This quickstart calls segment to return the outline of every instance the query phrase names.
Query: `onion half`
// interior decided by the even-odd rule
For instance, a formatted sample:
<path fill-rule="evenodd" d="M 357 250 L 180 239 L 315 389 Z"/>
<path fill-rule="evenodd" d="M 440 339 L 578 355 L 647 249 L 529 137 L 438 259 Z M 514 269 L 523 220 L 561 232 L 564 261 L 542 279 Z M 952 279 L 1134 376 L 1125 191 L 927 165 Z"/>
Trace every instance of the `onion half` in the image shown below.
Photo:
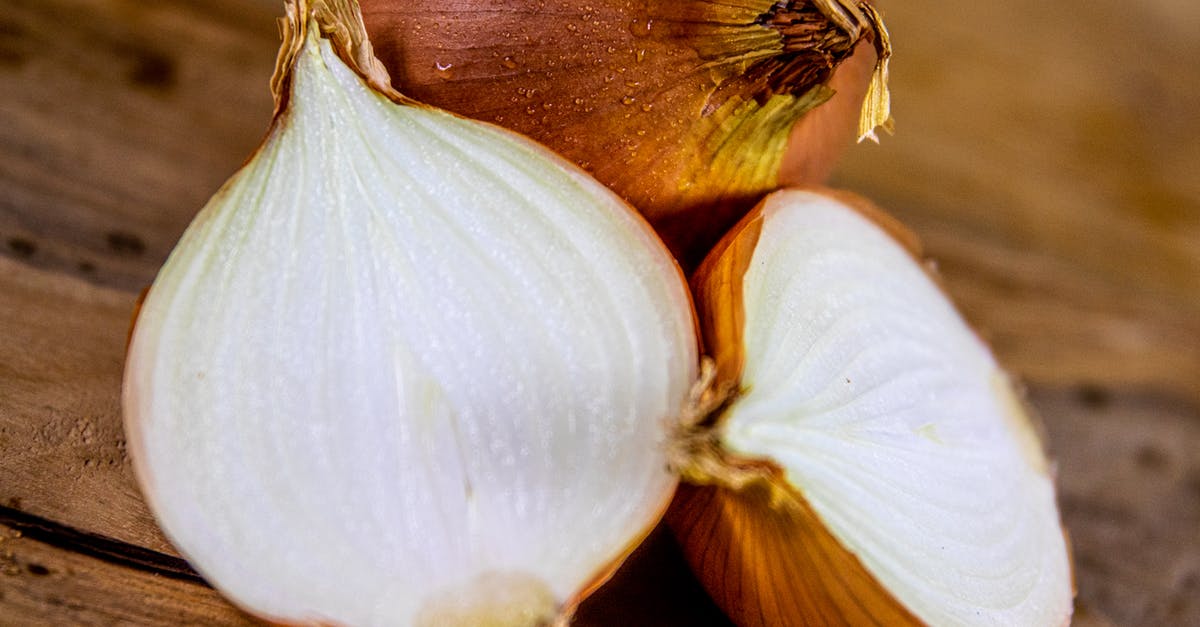
<path fill-rule="evenodd" d="M 1052 476 L 1036 430 L 1006 376 L 918 260 L 914 241 L 899 225 L 860 200 L 807 191 L 784 191 L 769 196 L 703 265 L 693 282 L 707 347 L 716 360 L 715 388 L 731 396 L 714 421 L 698 425 L 681 441 L 680 466 L 693 485 L 682 487 L 668 517 L 697 573 L 718 602 L 740 625 L 881 624 L 1059 625 L 1070 621 L 1073 594 L 1067 548 L 1056 505 Z"/>
<path fill-rule="evenodd" d="M 676 485 L 661 445 L 696 373 L 696 334 L 689 296 L 678 267 L 641 217 L 600 184 L 550 152 L 512 133 L 413 103 L 392 89 L 367 40 L 355 2 L 343 0 L 290 1 L 276 78 L 277 113 L 263 145 L 196 217 L 156 279 L 139 314 L 128 353 L 123 396 L 125 426 L 138 480 L 166 535 L 209 582 L 250 613 L 280 621 L 309 624 L 536 625 L 569 616 L 575 604 L 607 577 L 659 519 Z"/>

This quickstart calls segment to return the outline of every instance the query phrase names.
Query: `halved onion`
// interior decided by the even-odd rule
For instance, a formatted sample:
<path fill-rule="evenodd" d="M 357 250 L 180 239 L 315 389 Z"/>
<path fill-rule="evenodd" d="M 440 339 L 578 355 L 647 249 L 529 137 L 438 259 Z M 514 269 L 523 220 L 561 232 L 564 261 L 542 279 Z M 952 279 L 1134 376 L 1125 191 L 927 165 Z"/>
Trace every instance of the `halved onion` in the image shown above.
<path fill-rule="evenodd" d="M 716 389 L 736 391 L 713 423 L 694 426 L 678 459 L 692 485 L 682 488 L 669 516 L 694 568 L 718 602 L 740 625 L 897 624 L 1057 625 L 1070 621 L 1072 592 L 1068 553 L 1055 502 L 1053 481 L 1037 435 L 1008 378 L 917 258 L 913 239 L 898 225 L 859 200 L 808 191 L 783 191 L 768 197 L 705 262 L 693 282 L 708 349 L 717 362 Z"/>
<path fill-rule="evenodd" d="M 199 572 L 229 598 L 256 615 L 299 624 L 536 625 L 569 615 L 574 605 L 613 570 L 662 515 L 677 481 L 667 470 L 662 443 L 696 373 L 696 331 L 687 288 L 677 266 L 642 219 L 607 189 L 543 148 L 506 131 L 415 104 L 392 90 L 367 41 L 354 1 L 292 0 L 275 82 L 278 111 L 262 147 L 197 216 L 150 289 L 131 339 L 123 395 L 126 431 L 138 479 L 164 531 Z"/>

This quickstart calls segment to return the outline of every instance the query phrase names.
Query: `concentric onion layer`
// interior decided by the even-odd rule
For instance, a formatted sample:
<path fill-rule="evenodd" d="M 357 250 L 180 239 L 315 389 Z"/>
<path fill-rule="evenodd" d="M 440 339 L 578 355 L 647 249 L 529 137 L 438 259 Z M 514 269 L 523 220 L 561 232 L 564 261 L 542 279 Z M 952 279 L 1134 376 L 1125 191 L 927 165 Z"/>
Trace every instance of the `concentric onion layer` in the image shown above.
<path fill-rule="evenodd" d="M 349 624 L 531 624 L 545 619 L 606 573 L 658 519 L 675 485 L 661 450 L 667 421 L 677 413 L 695 373 L 696 343 L 689 298 L 677 266 L 639 217 L 606 189 L 544 150 L 510 133 L 430 109 L 395 104 L 366 86 L 312 27 L 295 61 L 288 104 L 259 153 L 205 206 L 161 271 L 140 314 L 129 355 L 124 394 L 126 426 L 138 476 L 163 529 L 191 563 L 222 592 L 254 613 L 286 621 Z"/>
<path fill-rule="evenodd" d="M 865 216 L 826 195 L 792 190 L 770 196 L 763 205 L 757 244 L 743 279 L 744 347 L 741 395 L 722 420 L 721 442 L 742 457 L 772 460 L 836 539 L 907 609 L 929 624 L 1047 625 L 1064 623 L 1070 616 L 1072 595 L 1066 547 L 1046 462 L 1037 437 L 994 358 L 911 254 Z"/>

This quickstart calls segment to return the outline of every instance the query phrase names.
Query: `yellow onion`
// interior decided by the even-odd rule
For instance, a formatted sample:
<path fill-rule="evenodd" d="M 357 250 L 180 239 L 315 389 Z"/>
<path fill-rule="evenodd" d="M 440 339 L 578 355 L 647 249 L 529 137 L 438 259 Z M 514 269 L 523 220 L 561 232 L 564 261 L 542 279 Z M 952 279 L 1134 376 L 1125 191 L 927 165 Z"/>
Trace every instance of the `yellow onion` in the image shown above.
<path fill-rule="evenodd" d="M 742 0 L 734 3 L 709 0 L 587 0 L 508 0 L 498 3 L 408 0 L 363 0 L 364 20 L 381 59 L 393 77 L 416 99 L 524 133 L 575 161 L 645 214 L 686 268 L 695 265 L 722 234 L 765 193 L 784 183 L 796 184 L 821 180 L 854 132 L 866 137 L 889 120 L 885 79 L 890 45 L 876 10 L 862 0 Z M 796 123 L 832 96 L 835 90 L 845 92 L 828 105 L 837 110 L 813 117 L 792 132 Z M 858 47 L 853 69 L 840 78 L 834 73 Z"/>
<path fill-rule="evenodd" d="M 604 581 L 659 520 L 677 484 L 662 446 L 696 373 L 696 333 L 686 282 L 668 252 L 641 217 L 610 191 L 558 156 L 509 131 L 420 105 L 395 91 L 371 52 L 354 0 L 290 0 L 275 80 L 277 112 L 262 146 L 197 215 L 149 290 L 131 335 L 122 400 L 127 438 L 139 484 L 165 533 L 203 576 L 228 598 L 259 617 L 300 624 L 530 627 L 568 620 L 579 601 Z"/>
<path fill-rule="evenodd" d="M 303 624 L 536 627 L 567 624 L 579 602 L 604 582 L 661 517 L 683 477 L 668 515 L 693 567 L 718 603 L 738 624 L 1059 624 L 1070 618 L 1070 572 L 1047 459 L 1009 380 L 926 272 L 906 231 L 862 202 L 824 193 L 791 191 L 771 195 L 714 249 L 692 282 L 710 365 L 697 379 L 697 317 L 678 266 L 645 220 L 600 181 L 521 135 L 421 104 L 391 87 L 354 0 L 289 0 L 275 78 L 276 112 L 262 146 L 198 214 L 147 293 L 131 336 L 122 400 L 127 438 L 139 482 L 163 530 L 203 576 L 232 601 L 261 618 Z M 643 167 L 644 183 L 621 190 L 655 208 L 647 212 L 684 250 L 703 243 L 704 225 L 735 217 L 741 204 L 786 176 L 816 177 L 829 166 L 814 153 L 780 171 L 787 137 L 830 140 L 823 129 L 848 126 L 844 113 L 794 129 L 791 123 L 828 97 L 832 68 L 870 36 L 877 51 L 847 81 L 876 76 L 865 90 L 868 135 L 886 112 L 886 35 L 869 5 L 761 3 L 600 8 L 564 21 L 565 5 L 541 7 L 564 32 L 523 27 L 525 12 L 451 5 L 440 9 L 526 45 L 518 57 L 480 44 L 472 61 L 433 58 L 439 82 L 484 85 L 482 57 L 535 81 L 516 91 L 537 127 L 572 129 L 565 144 L 599 146 L 588 164 L 598 175 Z M 584 38 L 573 53 L 559 44 L 606 31 L 632 56 L 610 68 L 629 92 L 614 105 L 602 83 L 569 112 L 548 91 L 586 59 L 613 60 Z M 789 48 L 798 31 L 824 42 L 814 71 L 810 47 Z M 584 132 L 589 107 L 623 114 Z M 405 23 L 445 35 L 465 22 Z M 470 37 L 446 38 L 433 51 L 468 50 Z M 656 70 L 642 83 L 632 74 L 639 63 Z M 393 30 L 409 13 L 392 8 Z M 693 119 L 667 113 L 699 107 Z"/>
<path fill-rule="evenodd" d="M 668 516 L 696 573 L 721 607 L 741 626 L 904 624 L 1059 625 L 1070 621 L 1073 594 L 1067 548 L 1055 501 L 1052 475 L 1037 432 L 1005 373 L 952 306 L 921 261 L 915 238 L 867 202 L 846 195 L 799 190 L 773 193 L 722 241 L 692 280 L 707 351 L 713 356 L 712 386 L 677 441 L 676 464 L 689 485 L 681 486 Z"/>

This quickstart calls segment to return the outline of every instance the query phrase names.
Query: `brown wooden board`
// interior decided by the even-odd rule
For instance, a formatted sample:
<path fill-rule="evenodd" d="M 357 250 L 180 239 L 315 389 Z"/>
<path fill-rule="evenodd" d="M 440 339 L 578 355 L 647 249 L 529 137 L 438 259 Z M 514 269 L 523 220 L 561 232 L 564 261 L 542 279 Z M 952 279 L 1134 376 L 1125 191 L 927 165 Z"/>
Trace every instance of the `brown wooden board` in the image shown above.
<path fill-rule="evenodd" d="M 76 547 L 60 548 L 5 524 L 0 524 L 0 622 L 6 625 L 173 625 L 194 624 L 217 625 L 248 625 L 256 622 L 227 603 L 212 589 L 199 582 L 176 578 L 112 563 L 80 552 Z"/>
<path fill-rule="evenodd" d="M 834 182 L 871 197 L 917 231 L 963 309 L 1026 384 L 1057 458 L 1063 515 L 1073 540 L 1079 598 L 1078 625 L 1200 624 L 1200 177 L 1200 119 L 1199 4 L 1175 0 L 1134 3 L 1100 0 L 1082 6 L 1020 0 L 979 5 L 941 0 L 881 2 L 897 48 L 892 73 L 898 135 L 850 151 Z M 7 0 L 0 4 L 0 624 L 240 624 L 250 621 L 192 575 L 155 525 L 134 484 L 120 425 L 119 392 L 125 338 L 133 304 L 197 209 L 259 142 L 270 115 L 269 77 L 275 56 L 277 2 L 269 0 Z M 581 609 L 581 625 L 725 624 L 687 575 L 670 538 L 659 532 L 603 596 Z"/>

